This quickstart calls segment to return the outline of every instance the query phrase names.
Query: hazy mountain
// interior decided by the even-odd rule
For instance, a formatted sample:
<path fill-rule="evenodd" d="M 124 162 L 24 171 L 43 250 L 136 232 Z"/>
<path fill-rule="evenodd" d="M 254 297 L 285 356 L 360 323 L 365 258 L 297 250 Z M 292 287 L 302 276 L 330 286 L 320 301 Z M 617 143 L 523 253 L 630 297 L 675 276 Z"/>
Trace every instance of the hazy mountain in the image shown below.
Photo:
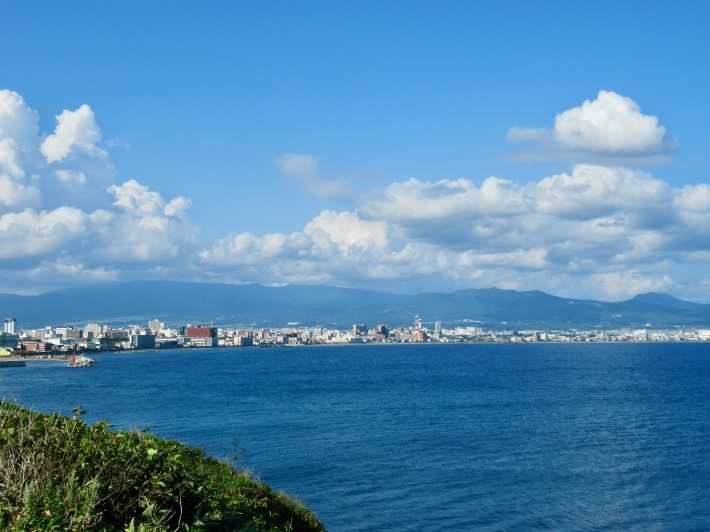
<path fill-rule="evenodd" d="M 630 300 L 616 303 L 561 298 L 538 291 L 521 292 L 494 288 L 461 290 L 453 293 L 427 293 L 415 295 L 403 295 L 326 286 L 294 285 L 276 288 L 256 284 L 244 285 L 143 281 L 113 283 L 49 292 L 35 296 L 0 295 L 0 311 L 7 317 L 17 317 L 19 327 L 98 322 L 104 324 L 146 324 L 149 319 L 160 319 L 172 326 L 190 323 L 276 327 L 295 322 L 305 325 L 318 325 L 348 328 L 354 323 L 364 323 L 371 327 L 381 323 L 393 326 L 410 325 L 418 314 L 426 324 L 441 320 L 448 327 L 458 323 L 474 323 L 490 329 L 546 329 L 640 327 L 693 326 L 710 327 L 710 305 L 683 301 L 665 294 L 650 293 L 637 296 Z"/>

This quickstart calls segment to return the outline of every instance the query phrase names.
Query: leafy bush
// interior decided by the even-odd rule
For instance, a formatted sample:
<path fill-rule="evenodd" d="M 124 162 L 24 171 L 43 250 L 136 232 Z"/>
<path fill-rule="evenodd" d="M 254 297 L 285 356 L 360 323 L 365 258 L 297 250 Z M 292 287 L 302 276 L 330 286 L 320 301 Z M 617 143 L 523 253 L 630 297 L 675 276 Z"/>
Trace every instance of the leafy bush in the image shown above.
<path fill-rule="evenodd" d="M 141 530 L 146 531 L 181 530 L 324 530 L 316 516 L 300 503 L 252 478 L 246 473 L 207 456 L 202 450 L 153 436 L 144 431 L 125 432 L 108 430 L 108 421 L 88 426 L 80 417 L 80 409 L 72 418 L 37 413 L 0 401 L 0 528 L 14 530 Z"/>

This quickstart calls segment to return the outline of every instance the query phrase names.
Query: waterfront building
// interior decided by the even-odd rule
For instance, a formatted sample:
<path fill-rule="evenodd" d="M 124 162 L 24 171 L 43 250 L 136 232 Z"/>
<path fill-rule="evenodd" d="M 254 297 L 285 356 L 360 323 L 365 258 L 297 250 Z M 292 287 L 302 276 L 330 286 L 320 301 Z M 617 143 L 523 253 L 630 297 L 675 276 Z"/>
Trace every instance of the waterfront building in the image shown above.
<path fill-rule="evenodd" d="M 416 342 L 424 342 L 428 341 L 428 337 L 425 331 L 424 331 L 420 329 L 419 330 L 415 330 L 415 331 L 411 336 L 411 341 Z"/>
<path fill-rule="evenodd" d="M 87 323 L 84 329 L 84 332 L 87 338 L 91 337 L 94 338 L 98 338 L 102 333 L 102 326 L 97 323 Z"/>
<path fill-rule="evenodd" d="M 376 327 L 376 334 L 381 335 L 386 339 L 389 337 L 389 329 L 387 325 L 385 325 L 381 324 Z"/>
<path fill-rule="evenodd" d="M 368 329 L 367 331 L 367 326 L 364 324 L 354 324 L 352 330 L 352 336 L 363 336 L 367 335 Z"/>
<path fill-rule="evenodd" d="M 252 346 L 254 345 L 252 336 L 235 336 L 234 339 L 233 345 L 236 346 L 244 347 L 248 346 Z"/>
<path fill-rule="evenodd" d="M 7 348 L 12 350 L 16 349 L 19 341 L 19 335 L 5 332 L 1 332 L 0 335 L 0 347 Z"/>
<path fill-rule="evenodd" d="M 213 347 L 218 345 L 218 332 L 217 328 L 211 327 L 203 327 L 201 324 L 196 326 L 188 326 L 185 330 L 185 339 L 186 343 L 194 347 Z"/>
<path fill-rule="evenodd" d="M 217 328 L 211 327 L 204 327 L 201 325 L 197 325 L 195 326 L 190 326 L 186 327 L 185 334 L 186 338 L 216 338 L 218 334 Z"/>
<path fill-rule="evenodd" d="M 156 349 L 156 336 L 153 334 L 135 334 L 131 336 L 131 347 L 138 349 Z"/>
<path fill-rule="evenodd" d="M 17 323 L 15 318 L 7 318 L 9 319 L 5 319 L 4 326 L 4 332 L 10 334 L 15 334 L 17 326 L 16 328 Z"/>
<path fill-rule="evenodd" d="M 66 332 L 65 338 L 74 340 L 83 338 L 83 331 L 80 329 L 75 329 L 71 328 L 73 329 L 68 329 Z"/>

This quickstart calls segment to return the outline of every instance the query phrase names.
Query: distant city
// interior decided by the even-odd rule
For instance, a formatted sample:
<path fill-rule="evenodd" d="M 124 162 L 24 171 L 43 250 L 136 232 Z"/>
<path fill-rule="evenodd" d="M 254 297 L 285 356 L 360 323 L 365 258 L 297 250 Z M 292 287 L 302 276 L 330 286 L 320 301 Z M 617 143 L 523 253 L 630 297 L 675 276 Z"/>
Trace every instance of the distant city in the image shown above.
<path fill-rule="evenodd" d="M 446 329 L 441 321 L 435 321 L 433 329 L 424 326 L 418 315 L 412 324 L 394 328 L 381 324 L 371 329 L 364 324 L 354 324 L 350 330 L 339 330 L 321 327 L 290 327 L 273 329 L 221 328 L 199 324 L 169 327 L 159 320 L 151 320 L 146 325 L 131 325 L 124 327 L 114 327 L 97 323 L 88 323 L 82 328 L 66 326 L 49 326 L 37 329 L 18 329 L 16 318 L 5 319 L 3 331 L 0 335 L 0 355 L 55 356 L 63 357 L 69 353 L 128 350 L 148 350 L 170 348 L 244 347 L 291 346 L 331 344 L 454 342 L 618 342 L 651 341 L 710 341 L 710 329 L 678 328 L 666 330 L 632 329 L 583 331 L 579 330 L 553 331 L 522 330 L 488 331 L 476 326 L 458 326 Z"/>

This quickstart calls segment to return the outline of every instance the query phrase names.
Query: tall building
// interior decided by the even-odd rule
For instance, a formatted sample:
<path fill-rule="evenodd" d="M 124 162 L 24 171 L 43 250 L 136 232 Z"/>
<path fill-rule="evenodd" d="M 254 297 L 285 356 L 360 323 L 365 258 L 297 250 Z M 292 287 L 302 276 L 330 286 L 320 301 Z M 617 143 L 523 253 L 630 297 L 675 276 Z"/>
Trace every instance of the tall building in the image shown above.
<path fill-rule="evenodd" d="M 367 335 L 367 326 L 364 324 L 353 324 L 352 333 L 353 336 L 362 336 Z"/>
<path fill-rule="evenodd" d="M 97 323 L 89 323 L 85 326 L 84 331 L 85 335 L 88 337 L 98 338 L 102 333 L 102 326 Z"/>
<path fill-rule="evenodd" d="M 217 328 L 211 327 L 204 327 L 200 325 L 195 326 L 190 326 L 186 327 L 185 336 L 186 341 L 196 347 L 212 347 L 218 345 L 218 333 Z"/>
<path fill-rule="evenodd" d="M 15 334 L 16 330 L 16 319 L 14 318 L 7 318 L 9 319 L 5 319 L 3 332 L 10 334 Z"/>
<path fill-rule="evenodd" d="M 131 336 L 131 347 L 139 349 L 156 349 L 156 336 L 153 334 L 135 334 Z"/>
<path fill-rule="evenodd" d="M 389 328 L 385 325 L 378 325 L 376 328 L 376 332 L 377 334 L 382 336 L 384 340 L 389 338 Z"/>
<path fill-rule="evenodd" d="M 201 324 L 196 326 L 187 326 L 185 336 L 188 338 L 217 338 L 217 328 L 209 327 L 203 327 Z"/>
<path fill-rule="evenodd" d="M 159 320 L 155 319 L 157 320 L 152 320 L 148 322 L 148 327 L 152 330 L 153 334 L 158 335 L 162 331 L 163 327 L 163 323 Z"/>

